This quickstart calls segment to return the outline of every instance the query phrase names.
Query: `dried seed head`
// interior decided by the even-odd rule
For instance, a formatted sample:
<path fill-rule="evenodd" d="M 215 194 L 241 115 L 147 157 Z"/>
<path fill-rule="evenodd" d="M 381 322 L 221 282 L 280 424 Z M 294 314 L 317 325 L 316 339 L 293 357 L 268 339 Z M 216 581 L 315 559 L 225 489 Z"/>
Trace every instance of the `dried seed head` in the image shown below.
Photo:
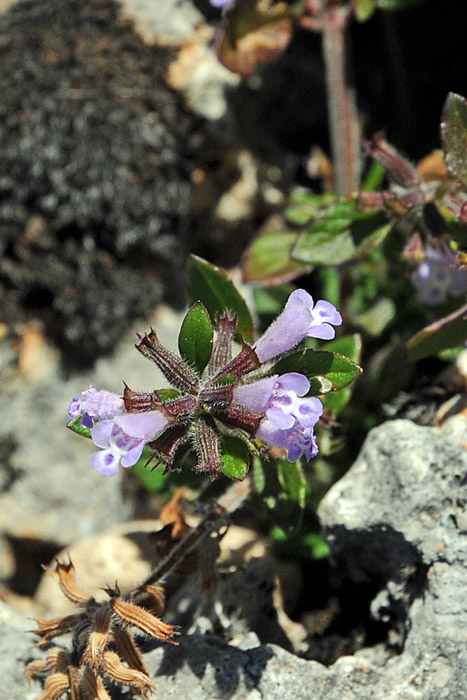
<path fill-rule="evenodd" d="M 166 623 L 136 605 L 127 602 L 118 597 L 112 600 L 111 605 L 113 610 L 120 619 L 128 624 L 137 628 L 148 635 L 173 644 L 179 644 L 171 638 L 179 633 L 178 627 Z"/>
<path fill-rule="evenodd" d="M 117 653 L 110 651 L 104 653 L 103 668 L 106 675 L 114 681 L 124 684 L 135 686 L 141 694 L 146 695 L 154 690 L 154 686 L 149 677 L 144 673 L 140 671 L 128 668 L 122 663 Z"/>
<path fill-rule="evenodd" d="M 87 700 L 113 700 L 106 689 L 100 676 L 90 668 L 85 666 L 82 672 L 80 687 L 84 697 Z"/>
<path fill-rule="evenodd" d="M 43 566 L 43 569 L 58 582 L 62 591 L 69 600 L 76 604 L 86 604 L 92 600 L 92 597 L 85 591 L 78 586 L 75 581 L 75 570 L 71 561 L 67 563 L 56 561 L 56 569 L 52 570 L 46 566 Z"/>
<path fill-rule="evenodd" d="M 217 325 L 217 335 L 208 367 L 208 374 L 211 376 L 216 373 L 230 361 L 232 348 L 232 341 L 236 331 L 237 325 L 237 315 L 226 310 L 223 315 L 218 318 Z"/>
<path fill-rule="evenodd" d="M 157 616 L 161 614 L 165 607 L 164 590 L 159 586 L 150 584 L 139 587 L 135 595 L 132 596 L 132 602 Z"/>
<path fill-rule="evenodd" d="M 223 465 L 220 453 L 220 436 L 216 429 L 202 415 L 195 425 L 194 435 L 195 447 L 198 456 L 197 471 L 208 471 L 213 480 Z"/>
<path fill-rule="evenodd" d="M 58 700 L 61 696 L 69 687 L 69 678 L 67 673 L 55 673 L 49 676 L 48 676 L 45 682 L 44 691 L 40 694 L 36 700 Z"/>
<path fill-rule="evenodd" d="M 127 663 L 129 667 L 137 670 L 149 676 L 148 669 L 144 663 L 143 658 L 139 650 L 135 644 L 131 630 L 116 626 L 113 631 L 113 638 L 119 654 L 122 660 Z"/>
<path fill-rule="evenodd" d="M 110 607 L 101 607 L 96 610 L 93 620 L 91 631 L 85 652 L 83 656 L 82 661 L 96 667 L 100 665 L 102 661 L 104 651 L 108 643 L 111 627 L 112 613 Z"/>
<path fill-rule="evenodd" d="M 80 614 L 72 614 L 67 616 L 50 620 L 36 619 L 35 620 L 39 627 L 39 630 L 31 630 L 31 632 L 42 638 L 36 645 L 39 646 L 46 644 L 56 637 L 64 635 L 72 632 L 80 622 L 82 618 Z"/>

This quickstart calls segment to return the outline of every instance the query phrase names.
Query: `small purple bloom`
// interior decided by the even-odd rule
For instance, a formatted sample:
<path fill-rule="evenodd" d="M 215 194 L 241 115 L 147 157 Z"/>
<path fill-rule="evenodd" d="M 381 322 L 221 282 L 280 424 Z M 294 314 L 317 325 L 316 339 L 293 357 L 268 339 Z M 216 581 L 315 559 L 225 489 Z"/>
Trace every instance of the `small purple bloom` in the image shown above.
<path fill-rule="evenodd" d="M 75 419 L 82 414 L 81 401 L 80 397 L 73 397 L 68 409 L 68 413 L 71 420 Z"/>
<path fill-rule="evenodd" d="M 69 415 L 72 420 L 81 415 L 81 422 L 84 427 L 88 428 L 92 428 L 94 424 L 94 420 L 107 420 L 126 412 L 123 399 L 116 394 L 105 390 L 98 391 L 91 385 L 88 390 L 82 392 L 82 398 L 78 397 L 74 397 L 69 407 L 68 411 Z"/>
<path fill-rule="evenodd" d="M 426 260 L 421 263 L 413 274 L 412 279 L 416 292 L 417 299 L 422 303 L 430 305 L 442 304 L 447 300 L 449 295 L 460 296 L 467 292 L 467 270 L 459 266 L 459 261 L 456 255 L 446 247 L 437 249 L 429 247 L 426 252 Z"/>
<path fill-rule="evenodd" d="M 333 327 L 342 324 L 342 316 L 331 303 L 320 299 L 315 305 L 313 299 L 304 289 L 297 289 L 289 297 L 284 309 L 277 319 L 272 323 L 263 335 L 253 346 L 259 360 L 263 363 L 293 348 L 307 336 L 323 339 L 331 339 L 335 337 L 335 331 Z"/>
<path fill-rule="evenodd" d="M 251 410 L 260 412 L 264 412 L 272 394 L 275 385 L 279 375 L 272 375 L 239 386 L 234 389 L 234 397 L 237 402 Z"/>
<path fill-rule="evenodd" d="M 220 8 L 226 7 L 231 5 L 234 4 L 235 0 L 209 0 L 210 3 L 213 7 Z"/>
<path fill-rule="evenodd" d="M 106 476 L 113 476 L 118 473 L 120 462 L 125 467 L 130 467 L 137 463 L 141 456 L 145 443 L 155 438 L 168 423 L 166 416 L 160 411 L 149 411 L 149 412 L 129 414 L 117 416 L 113 419 L 102 420 L 94 426 L 91 433 L 93 441 L 102 450 L 93 454 L 92 461 L 93 467 L 102 474 Z"/>
<path fill-rule="evenodd" d="M 312 428 L 305 428 L 297 423 L 290 430 L 280 430 L 273 422 L 266 418 L 261 423 L 256 434 L 271 444 L 288 450 L 287 460 L 293 463 L 303 455 L 304 453 L 308 461 L 317 455 L 318 449 Z"/>
<path fill-rule="evenodd" d="M 315 397 L 301 398 L 310 390 L 310 382 L 303 374 L 292 372 L 283 375 L 276 381 L 269 401 L 266 407 L 266 417 L 270 420 L 280 429 L 287 430 L 291 428 L 297 423 L 306 428 L 314 428 L 323 412 L 323 406 L 320 400 Z"/>
<path fill-rule="evenodd" d="M 303 397 L 309 391 L 310 385 L 309 380 L 303 375 L 292 371 L 279 377 L 275 375 L 257 380 L 245 385 L 237 387 L 234 391 L 234 398 L 241 404 L 252 410 L 264 412 L 266 417 L 260 423 L 257 435 L 274 445 L 288 449 L 288 460 L 294 463 L 303 452 L 309 459 L 317 454 L 318 449 L 316 445 L 313 429 L 323 412 L 323 405 L 317 397 Z"/>

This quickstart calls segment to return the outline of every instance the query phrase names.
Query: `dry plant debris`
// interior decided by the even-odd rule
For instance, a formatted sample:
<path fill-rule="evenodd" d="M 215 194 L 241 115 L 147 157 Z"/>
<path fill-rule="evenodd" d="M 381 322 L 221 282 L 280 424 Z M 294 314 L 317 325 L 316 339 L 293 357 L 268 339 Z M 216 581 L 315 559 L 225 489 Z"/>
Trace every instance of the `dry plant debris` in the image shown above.
<path fill-rule="evenodd" d="M 160 584 L 174 569 L 190 573 L 196 568 L 200 568 L 202 593 L 210 593 L 215 589 L 216 581 L 214 566 L 219 550 L 218 541 L 225 533 L 228 523 L 228 509 L 218 504 L 211 506 L 196 527 L 189 527 L 185 520 L 181 503 L 182 493 L 177 493 L 166 508 L 164 534 L 164 557 L 158 566 L 142 584 L 123 594 L 117 586 L 104 588 L 109 600 L 99 602 L 76 584 L 74 564 L 57 561 L 55 569 L 44 568 L 56 580 L 65 596 L 78 607 L 77 612 L 53 620 L 37 619 L 38 628 L 32 632 L 40 638 L 36 646 L 50 645 L 57 637 L 72 634 L 71 650 L 53 645 L 48 649 L 45 658 L 32 661 L 27 668 L 28 679 L 44 680 L 44 690 L 35 700 L 59 700 L 66 692 L 71 700 L 111 700 L 109 688 L 114 685 L 130 688 L 131 693 L 147 697 L 156 690 L 135 639 L 134 631 L 151 638 L 178 645 L 174 637 L 180 633 L 178 627 L 164 622 L 160 617 L 165 607 L 164 590 Z M 201 549 L 206 549 L 205 555 L 200 555 Z"/>

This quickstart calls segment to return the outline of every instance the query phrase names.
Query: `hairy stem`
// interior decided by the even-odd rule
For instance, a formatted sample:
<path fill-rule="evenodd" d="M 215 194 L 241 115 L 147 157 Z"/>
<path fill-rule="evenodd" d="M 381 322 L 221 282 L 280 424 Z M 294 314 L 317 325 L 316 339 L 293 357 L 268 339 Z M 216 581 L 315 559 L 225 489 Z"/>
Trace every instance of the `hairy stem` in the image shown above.
<path fill-rule="evenodd" d="M 347 31 L 350 15 L 349 7 L 335 5 L 333 0 L 327 0 L 322 15 L 322 48 L 324 61 L 328 108 L 328 115 L 334 175 L 334 183 L 336 194 L 340 196 L 350 195 L 357 189 L 359 172 L 359 132 L 354 90 L 350 76 L 348 54 L 348 42 Z"/>

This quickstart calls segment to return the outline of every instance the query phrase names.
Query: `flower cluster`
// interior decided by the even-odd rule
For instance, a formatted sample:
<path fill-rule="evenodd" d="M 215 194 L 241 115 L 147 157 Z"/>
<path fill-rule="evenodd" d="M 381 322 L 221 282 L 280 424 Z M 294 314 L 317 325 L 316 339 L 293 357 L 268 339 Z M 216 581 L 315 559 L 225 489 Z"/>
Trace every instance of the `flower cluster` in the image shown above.
<path fill-rule="evenodd" d="M 460 296 L 467 293 L 467 269 L 460 267 L 458 258 L 450 249 L 445 246 L 440 248 L 427 247 L 426 258 L 418 267 L 412 276 L 412 281 L 415 287 L 417 299 L 423 304 L 432 305 L 438 305 L 446 302 L 449 296 Z"/>
<path fill-rule="evenodd" d="M 71 420 L 81 419 L 81 426 L 90 428 L 93 441 L 100 450 L 93 455 L 92 463 L 95 469 L 106 476 L 116 475 L 120 466 L 131 467 L 138 461 L 146 444 L 152 451 L 151 461 L 165 465 L 166 469 L 178 468 L 186 453 L 194 449 L 198 459 L 196 470 L 209 472 L 213 479 L 222 466 L 223 435 L 235 436 L 254 450 L 260 445 L 258 439 L 287 450 L 289 462 L 296 461 L 303 453 L 309 461 L 318 452 L 313 429 L 324 410 L 319 398 L 306 396 L 310 389 L 310 383 L 306 376 L 297 372 L 279 374 L 257 374 L 262 365 L 293 348 L 306 337 L 330 339 L 335 335 L 334 326 L 342 324 L 341 314 L 327 301 L 315 302 L 306 291 L 299 289 L 291 294 L 281 314 L 252 346 L 243 341 L 241 351 L 232 358 L 232 346 L 237 327 L 236 316 L 227 311 L 218 320 L 217 333 L 207 368 L 200 376 L 180 357 L 163 346 L 154 331 L 141 337 L 137 349 L 156 364 L 174 389 L 140 393 L 125 387 L 122 398 L 108 391 L 98 391 L 92 386 L 70 402 L 69 413 Z"/>

